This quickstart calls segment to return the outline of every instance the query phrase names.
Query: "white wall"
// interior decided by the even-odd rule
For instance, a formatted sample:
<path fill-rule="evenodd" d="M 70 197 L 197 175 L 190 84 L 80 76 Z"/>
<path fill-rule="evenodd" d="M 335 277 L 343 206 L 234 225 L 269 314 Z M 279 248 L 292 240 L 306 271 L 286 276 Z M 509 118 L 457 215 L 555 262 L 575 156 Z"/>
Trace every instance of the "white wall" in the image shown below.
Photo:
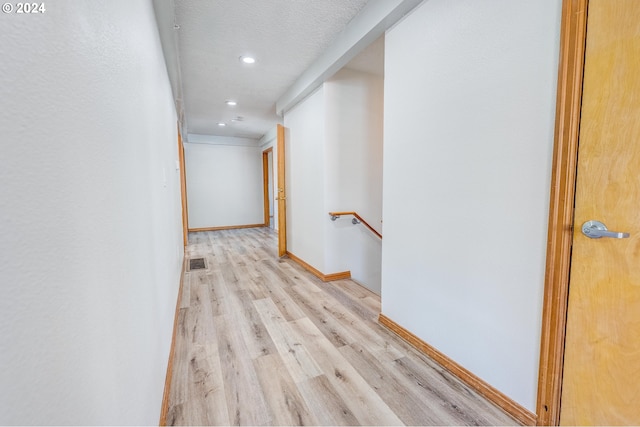
<path fill-rule="evenodd" d="M 284 116 L 285 136 L 285 175 L 287 199 L 287 250 L 322 272 L 327 273 L 325 262 L 324 237 L 328 217 L 324 201 L 325 177 L 324 143 L 325 139 L 324 110 L 324 91 L 321 87 Z"/>
<path fill-rule="evenodd" d="M 383 143 L 383 94 L 384 86 L 383 77 L 344 68 L 324 84 L 325 95 L 326 169 L 326 186 L 325 197 L 326 211 L 356 211 L 378 232 L 382 233 L 382 165 Z M 328 224 L 326 239 L 326 267 L 329 272 L 350 270 L 354 279 L 380 294 L 381 280 L 381 259 L 382 241 L 363 225 L 354 226 L 351 222 L 352 217 L 344 217 Z"/>
<path fill-rule="evenodd" d="M 381 276 L 381 240 L 362 225 L 353 226 L 350 215 L 331 222 L 328 211 L 356 211 L 374 227 L 381 232 L 382 198 L 383 77 L 344 68 L 309 97 L 285 114 L 284 121 L 287 131 L 286 138 L 287 232 L 288 250 L 324 274 L 350 271 L 354 279 L 375 292 L 380 292 Z"/>
<path fill-rule="evenodd" d="M 510 0 L 460 1 L 429 0 L 387 33 L 385 69 L 384 228 L 382 306 L 386 315 L 533 412 L 535 408 L 553 135 L 561 0 L 515 2 Z"/>
<path fill-rule="evenodd" d="M 0 330 L 0 424 L 74 425 L 119 424 L 144 425 L 158 423 L 172 330 L 182 257 L 179 180 L 176 169 L 177 151 L 176 117 L 151 3 L 122 0 L 96 0 L 89 2 L 60 0 L 46 4 L 45 14 L 25 16 L 6 14 L 0 15 L 0 124 L 3 163 L 0 172 L 0 279 L 2 286 Z"/>
<path fill-rule="evenodd" d="M 256 145 L 256 141 L 251 140 L 251 145 L 227 144 L 228 140 L 239 140 L 239 138 L 226 138 L 210 137 L 214 143 L 185 143 L 185 164 L 188 200 L 189 229 L 202 228 L 264 224 L 262 160 L 262 150 Z M 189 141 L 194 141 L 194 137 L 189 134 Z M 216 138 L 222 142 L 216 145 Z"/>

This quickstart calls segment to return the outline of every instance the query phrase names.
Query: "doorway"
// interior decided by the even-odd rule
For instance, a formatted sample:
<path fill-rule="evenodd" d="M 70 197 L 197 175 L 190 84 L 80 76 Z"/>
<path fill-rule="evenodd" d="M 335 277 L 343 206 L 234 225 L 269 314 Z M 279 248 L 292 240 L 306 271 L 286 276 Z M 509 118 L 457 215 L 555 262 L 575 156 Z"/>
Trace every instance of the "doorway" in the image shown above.
<path fill-rule="evenodd" d="M 274 220 L 274 204 L 270 201 L 274 200 L 274 182 L 273 175 L 274 177 L 273 160 L 273 147 L 270 147 L 262 152 L 263 176 L 264 215 L 264 226 L 274 229 L 275 225 Z"/>

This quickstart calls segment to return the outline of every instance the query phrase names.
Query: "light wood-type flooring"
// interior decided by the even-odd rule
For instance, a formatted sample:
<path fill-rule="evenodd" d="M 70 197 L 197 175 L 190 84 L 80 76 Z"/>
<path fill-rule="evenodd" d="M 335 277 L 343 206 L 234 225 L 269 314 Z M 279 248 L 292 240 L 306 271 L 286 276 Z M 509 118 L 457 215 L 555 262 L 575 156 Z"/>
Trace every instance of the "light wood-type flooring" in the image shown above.
<path fill-rule="evenodd" d="M 379 297 L 351 280 L 323 283 L 289 259 L 278 259 L 276 253 L 277 236 L 267 228 L 190 233 L 186 258 L 205 257 L 207 269 L 185 272 L 179 314 L 167 424 L 172 425 L 517 425 L 516 421 L 478 395 L 434 362 L 419 353 L 376 322 L 381 307 Z"/>

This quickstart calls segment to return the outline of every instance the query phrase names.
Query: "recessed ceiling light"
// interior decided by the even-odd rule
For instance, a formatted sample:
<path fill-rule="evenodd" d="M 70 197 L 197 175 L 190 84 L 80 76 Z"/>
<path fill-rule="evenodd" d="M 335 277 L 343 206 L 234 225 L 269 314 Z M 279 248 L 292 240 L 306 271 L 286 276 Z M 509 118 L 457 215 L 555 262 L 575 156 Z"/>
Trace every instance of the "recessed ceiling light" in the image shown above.
<path fill-rule="evenodd" d="M 227 100 L 226 103 L 228 106 L 236 106 L 237 104 L 237 102 L 232 100 Z"/>
<path fill-rule="evenodd" d="M 220 122 L 216 124 L 221 127 L 227 126 L 226 125 L 226 123 Z"/>
<path fill-rule="evenodd" d="M 254 64 L 256 61 L 256 59 L 252 57 L 248 56 L 241 56 L 240 59 L 243 63 L 248 64 Z"/>

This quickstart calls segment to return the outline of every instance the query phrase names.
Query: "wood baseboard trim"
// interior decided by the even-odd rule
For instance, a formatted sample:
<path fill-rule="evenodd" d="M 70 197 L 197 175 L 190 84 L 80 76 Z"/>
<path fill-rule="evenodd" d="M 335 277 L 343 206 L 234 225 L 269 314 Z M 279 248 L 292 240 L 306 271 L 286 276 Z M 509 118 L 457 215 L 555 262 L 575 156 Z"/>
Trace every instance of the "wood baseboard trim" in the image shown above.
<path fill-rule="evenodd" d="M 537 424 L 537 416 L 457 363 L 441 352 L 425 342 L 383 314 L 379 314 L 379 323 L 387 328 L 419 351 L 428 356 L 477 392 L 484 397 L 499 407 L 508 414 L 523 424 L 532 426 Z"/>
<path fill-rule="evenodd" d="M 248 224 L 246 225 L 242 225 L 222 226 L 216 227 L 194 228 L 189 228 L 188 231 L 191 232 L 199 232 L 212 231 L 227 230 L 238 229 L 255 228 L 259 228 L 264 227 L 269 225 L 261 224 Z"/>
<path fill-rule="evenodd" d="M 351 275 L 350 271 L 347 271 L 329 274 L 325 274 L 316 269 L 298 257 L 287 251 L 286 254 L 290 259 L 297 263 L 323 281 L 326 282 L 338 280 L 350 279 Z"/>
<path fill-rule="evenodd" d="M 340 272 L 326 275 L 321 279 L 326 282 L 340 280 L 350 279 L 351 275 L 350 271 L 343 271 L 345 272 Z"/>
<path fill-rule="evenodd" d="M 178 323 L 179 311 L 181 303 L 181 299 L 183 290 L 184 274 L 186 270 L 186 264 L 187 258 L 184 254 L 181 272 L 179 288 L 174 317 L 174 321 L 172 337 L 169 354 L 162 402 L 159 426 L 167 426 L 167 418 L 169 407 L 169 399 L 171 387 L 173 370 L 173 365 L 175 353 L 175 346 Z"/>

